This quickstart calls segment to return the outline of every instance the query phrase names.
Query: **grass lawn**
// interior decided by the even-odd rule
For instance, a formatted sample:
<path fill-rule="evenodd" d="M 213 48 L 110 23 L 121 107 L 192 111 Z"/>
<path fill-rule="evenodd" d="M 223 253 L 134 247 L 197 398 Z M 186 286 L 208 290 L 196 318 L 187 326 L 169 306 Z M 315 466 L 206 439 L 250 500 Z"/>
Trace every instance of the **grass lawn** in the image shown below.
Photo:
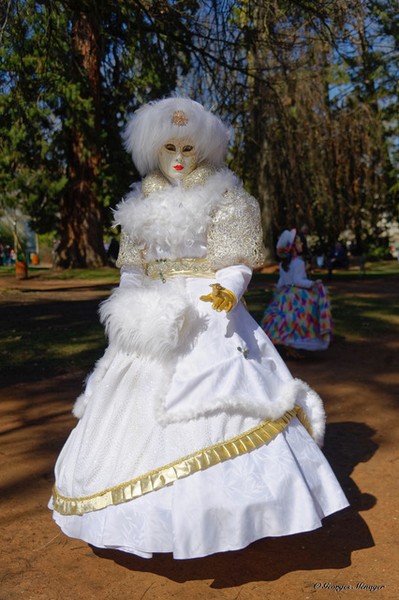
<path fill-rule="evenodd" d="M 87 372 L 93 368 L 95 362 L 102 354 L 106 346 L 104 331 L 97 314 L 100 299 L 86 299 L 74 288 L 69 299 L 44 299 L 26 302 L 22 294 L 10 297 L 10 301 L 2 300 L 3 323 L 1 333 L 1 352 L 2 371 L 8 381 L 20 381 L 47 377 L 73 369 L 79 368 Z M 326 273 L 318 273 L 313 276 L 321 279 L 329 286 L 332 305 L 336 341 L 340 338 L 354 339 L 369 338 L 395 332 L 399 335 L 399 263 L 392 261 L 388 263 L 372 264 L 363 276 L 357 271 L 334 273 L 332 283 L 326 281 Z M 111 268 L 91 270 L 72 270 L 60 272 L 36 268 L 29 273 L 40 279 L 75 279 L 93 282 L 92 287 L 106 283 L 104 294 L 118 281 L 119 271 Z M 248 308 L 255 320 L 260 321 L 264 310 L 272 295 L 278 275 L 255 273 L 250 287 L 245 296 Z M 13 272 L 13 267 L 0 267 L 0 277 Z M 381 295 L 380 291 L 388 286 L 392 292 Z"/>
<path fill-rule="evenodd" d="M 21 381 L 52 376 L 79 368 L 91 370 L 95 362 L 101 355 L 106 344 L 103 328 L 99 322 L 97 314 L 98 301 L 70 301 L 16 304 L 1 308 L 7 317 L 1 331 L 1 358 L 3 378 L 8 381 Z"/>
<path fill-rule="evenodd" d="M 350 339 L 358 339 L 379 336 L 395 331 L 399 334 L 399 264 L 396 260 L 376 263 L 367 263 L 366 270 L 363 274 L 357 269 L 334 272 L 332 280 L 328 280 L 326 271 L 320 271 L 313 274 L 312 278 L 321 280 L 329 288 L 333 314 L 335 338 L 344 337 Z M 273 290 L 278 278 L 278 274 L 255 273 L 252 284 L 245 296 L 249 311 L 258 323 L 262 318 L 265 307 L 272 298 Z M 394 289 L 396 284 L 396 294 L 384 294 L 383 302 L 380 290 L 388 285 Z"/>
<path fill-rule="evenodd" d="M 93 269 L 78 269 L 58 270 L 46 267 L 34 266 L 30 266 L 28 269 L 28 276 L 31 277 L 36 276 L 42 279 L 63 280 L 91 280 L 89 281 L 103 280 L 113 282 L 119 280 L 119 269 L 108 267 Z M 15 273 L 15 266 L 2 266 L 0 269 L 0 277 L 7 277 Z"/>
<path fill-rule="evenodd" d="M 331 294 L 333 316 L 335 331 L 335 337 L 340 336 L 350 339 L 355 339 L 381 337 L 395 331 L 399 334 L 399 305 L 398 296 L 390 298 L 384 298 L 383 303 L 380 296 L 377 290 L 375 294 L 369 293 L 366 294 L 340 293 Z"/>

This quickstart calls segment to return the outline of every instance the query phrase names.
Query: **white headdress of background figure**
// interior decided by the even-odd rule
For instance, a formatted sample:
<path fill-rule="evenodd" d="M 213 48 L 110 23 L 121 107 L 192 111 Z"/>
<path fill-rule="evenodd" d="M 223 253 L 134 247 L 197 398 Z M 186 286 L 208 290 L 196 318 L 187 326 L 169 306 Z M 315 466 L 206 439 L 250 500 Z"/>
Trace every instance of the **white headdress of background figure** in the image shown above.
<path fill-rule="evenodd" d="M 230 136 L 229 130 L 217 116 L 208 111 L 200 104 L 187 98 L 177 97 L 172 97 L 165 99 L 148 103 L 136 111 L 127 126 L 124 133 L 125 148 L 132 154 L 133 160 L 139 173 L 143 176 L 157 169 L 158 163 L 158 156 L 160 148 L 171 139 L 189 138 L 195 147 L 199 164 L 205 162 L 216 167 L 220 166 L 224 161 Z"/>
<path fill-rule="evenodd" d="M 277 254 L 279 258 L 284 259 L 288 258 L 290 255 L 295 241 L 296 235 L 296 230 L 295 228 L 291 230 L 284 230 L 280 236 L 277 242 L 276 249 Z"/>

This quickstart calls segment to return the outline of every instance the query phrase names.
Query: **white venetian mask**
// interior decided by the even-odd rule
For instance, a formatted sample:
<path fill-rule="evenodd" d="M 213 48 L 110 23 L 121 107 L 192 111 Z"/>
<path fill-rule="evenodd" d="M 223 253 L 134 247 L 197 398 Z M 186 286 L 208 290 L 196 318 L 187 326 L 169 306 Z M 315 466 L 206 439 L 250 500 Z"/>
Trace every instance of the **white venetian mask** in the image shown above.
<path fill-rule="evenodd" d="M 171 181 L 179 181 L 183 179 L 195 169 L 197 165 L 197 156 L 195 148 L 190 139 L 171 139 L 161 147 L 158 156 L 159 167 L 162 173 Z"/>

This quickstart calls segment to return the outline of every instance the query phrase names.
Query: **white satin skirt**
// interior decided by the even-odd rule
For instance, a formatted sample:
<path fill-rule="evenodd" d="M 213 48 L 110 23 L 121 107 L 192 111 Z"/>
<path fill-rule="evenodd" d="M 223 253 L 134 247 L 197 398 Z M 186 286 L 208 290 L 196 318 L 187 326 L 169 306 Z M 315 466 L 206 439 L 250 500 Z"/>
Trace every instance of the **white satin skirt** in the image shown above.
<path fill-rule="evenodd" d="M 56 486 L 59 494 L 67 498 L 78 499 L 97 494 L 208 447 L 233 438 L 256 427 L 266 418 L 276 419 L 289 408 L 292 398 L 279 392 L 290 388 L 293 378 L 268 338 L 241 304 L 227 316 L 216 312 L 207 303 L 199 303 L 202 317 L 206 318 L 207 325 L 191 352 L 171 363 L 146 359 L 109 347 L 95 368 L 86 388 L 87 408 L 63 447 L 55 468 Z M 324 517 L 347 506 L 346 498 L 322 452 L 303 425 L 294 417 L 286 428 L 268 443 L 252 451 L 191 474 L 166 486 L 131 500 L 81 514 L 61 514 L 54 509 L 53 518 L 66 535 L 83 540 L 99 548 L 114 548 L 149 558 L 154 553 L 172 553 L 176 559 L 196 558 L 219 552 L 243 548 L 259 538 L 289 535 L 319 528 Z M 203 284 L 194 280 L 188 292 L 193 300 L 199 297 Z M 256 412 L 265 409 L 269 416 Z"/>
<path fill-rule="evenodd" d="M 196 473 L 169 486 L 126 503 L 81 515 L 62 515 L 54 511 L 54 519 L 66 535 L 83 540 L 99 548 L 113 548 L 148 558 L 154 553 L 172 553 L 175 559 L 197 558 L 220 552 L 240 549 L 261 538 L 285 536 L 319 528 L 324 517 L 348 506 L 347 500 L 322 453 L 299 422 L 295 418 L 288 428 L 267 445 L 253 452 L 214 466 L 205 471 Z"/>

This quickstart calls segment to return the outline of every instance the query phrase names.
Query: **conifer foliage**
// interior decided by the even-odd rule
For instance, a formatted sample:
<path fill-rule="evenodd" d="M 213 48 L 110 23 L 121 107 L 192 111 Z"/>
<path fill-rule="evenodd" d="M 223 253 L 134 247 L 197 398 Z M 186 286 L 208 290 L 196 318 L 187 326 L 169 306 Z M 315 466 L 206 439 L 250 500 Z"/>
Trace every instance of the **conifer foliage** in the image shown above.
<path fill-rule="evenodd" d="M 184 48 L 169 40 L 165 26 L 172 17 L 182 40 L 186 34 L 181 20 L 189 15 L 194 2 L 179 3 L 184 10 L 177 13 L 165 2 L 148 2 L 100 0 L 8 0 L 1 11 L 0 78 L 1 91 L 0 111 L 3 116 L 0 122 L 0 185 L 3 206 L 18 206 L 30 215 L 35 231 L 57 230 L 59 238 L 57 264 L 61 267 L 95 267 L 104 264 L 105 258 L 102 235 L 110 210 L 103 210 L 116 202 L 127 190 L 135 174 L 131 162 L 122 147 L 120 133 L 127 115 L 141 103 L 168 93 L 175 88 L 177 71 L 184 72 L 188 61 Z"/>
<path fill-rule="evenodd" d="M 37 232 L 58 231 L 59 242 L 57 262 L 60 267 L 94 267 L 105 263 L 102 235 L 109 222 L 110 209 L 127 191 L 137 174 L 121 143 L 121 131 L 129 113 L 143 103 L 176 92 L 187 94 L 214 109 L 234 127 L 229 162 L 243 178 L 246 186 L 260 201 L 270 258 L 279 231 L 306 223 L 324 246 L 349 230 L 359 249 L 385 244 L 384 226 L 397 218 L 399 123 L 397 116 L 399 59 L 399 15 L 389 0 L 314 1 L 258 0 L 122 0 L 5 0 L 0 9 L 0 206 L 23 208 Z"/>

